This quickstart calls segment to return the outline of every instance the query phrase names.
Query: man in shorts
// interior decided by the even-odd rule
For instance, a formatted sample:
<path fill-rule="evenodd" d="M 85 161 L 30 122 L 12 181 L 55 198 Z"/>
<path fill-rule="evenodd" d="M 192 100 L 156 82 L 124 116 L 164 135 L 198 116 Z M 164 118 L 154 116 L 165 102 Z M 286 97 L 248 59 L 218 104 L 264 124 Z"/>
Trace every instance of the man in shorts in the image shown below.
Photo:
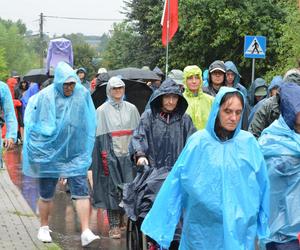
<path fill-rule="evenodd" d="M 40 190 L 39 210 L 41 225 L 38 232 L 38 239 L 44 242 L 52 242 L 49 226 L 49 216 L 51 212 L 56 185 L 59 180 L 63 182 L 67 181 L 70 188 L 71 198 L 76 201 L 76 208 L 81 224 L 81 240 L 82 246 L 87 246 L 101 238 L 94 234 L 89 228 L 89 220 L 90 204 L 87 180 L 87 171 L 91 163 L 91 157 L 94 144 L 96 126 L 95 113 L 95 109 L 91 99 L 89 91 L 82 86 L 79 79 L 73 69 L 66 62 L 60 62 L 56 68 L 53 83 L 49 86 L 30 98 L 25 113 L 25 135 L 23 149 L 23 171 L 25 175 L 33 177 L 39 178 Z"/>

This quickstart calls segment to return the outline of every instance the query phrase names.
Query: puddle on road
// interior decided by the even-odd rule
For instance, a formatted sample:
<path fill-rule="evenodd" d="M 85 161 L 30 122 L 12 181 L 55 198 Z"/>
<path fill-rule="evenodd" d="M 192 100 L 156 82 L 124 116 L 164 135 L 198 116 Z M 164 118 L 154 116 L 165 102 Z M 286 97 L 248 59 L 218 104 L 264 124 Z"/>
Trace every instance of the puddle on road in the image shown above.
<path fill-rule="evenodd" d="M 62 188 L 58 186 L 55 196 L 54 201 L 53 213 L 50 219 L 50 228 L 52 229 L 54 241 L 58 243 L 63 249 L 71 249 L 73 250 L 82 249 L 80 239 L 80 226 L 78 217 L 73 202 L 70 198 L 70 194 Z M 19 146 L 11 150 L 5 152 L 3 157 L 10 177 L 12 181 L 20 190 L 22 194 L 34 212 L 38 215 L 37 203 L 39 195 L 38 183 L 36 179 L 22 175 L 21 166 L 21 147 Z M 90 214 L 91 212 L 90 226 L 93 232 L 101 236 L 100 246 L 96 249 L 111 250 L 122 250 L 126 249 L 125 232 L 123 232 L 121 240 L 113 240 L 108 238 L 108 231 L 109 229 L 106 211 L 99 209 L 91 209 Z"/>

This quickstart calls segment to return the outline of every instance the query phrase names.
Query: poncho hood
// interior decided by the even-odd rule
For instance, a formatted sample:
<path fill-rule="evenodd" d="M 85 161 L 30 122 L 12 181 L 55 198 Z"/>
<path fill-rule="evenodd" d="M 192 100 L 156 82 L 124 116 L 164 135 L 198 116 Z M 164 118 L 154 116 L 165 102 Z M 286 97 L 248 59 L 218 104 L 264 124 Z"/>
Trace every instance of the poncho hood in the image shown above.
<path fill-rule="evenodd" d="M 255 101 L 255 93 L 256 89 L 258 89 L 260 87 L 265 87 L 266 91 L 268 87 L 267 88 L 266 81 L 264 79 L 260 78 L 256 78 L 250 87 L 249 96 L 249 102 L 250 106 L 254 106 L 256 104 Z"/>
<path fill-rule="evenodd" d="M 160 111 L 162 104 L 162 96 L 168 94 L 175 94 L 179 96 L 179 98 L 176 109 L 173 111 L 176 112 L 181 116 L 184 114 L 188 106 L 188 104 L 181 91 L 178 84 L 176 84 L 176 82 L 171 79 L 166 79 L 162 84 L 158 90 L 156 91 L 154 96 L 150 104 L 151 110 L 154 112 L 160 112 Z"/>
<path fill-rule="evenodd" d="M 238 83 L 240 82 L 240 75 L 236 66 L 232 61 L 227 61 L 225 62 L 226 72 L 231 71 L 235 74 L 235 76 L 233 85 L 236 89 Z"/>
<path fill-rule="evenodd" d="M 194 75 L 198 75 L 200 80 L 200 84 L 198 92 L 199 93 L 197 94 L 202 93 L 202 86 L 203 82 L 202 77 L 202 72 L 200 68 L 196 65 L 189 65 L 191 66 L 187 66 L 184 68 L 183 75 L 184 79 L 183 79 L 185 87 L 185 95 L 190 96 L 194 96 L 194 95 L 189 89 L 187 85 L 187 79 L 192 76 Z"/>
<path fill-rule="evenodd" d="M 112 96 L 111 95 L 111 90 L 112 88 L 123 87 L 125 88 L 125 83 L 118 77 L 111 77 L 107 83 L 106 86 L 106 93 L 108 100 L 108 102 L 112 104 L 113 106 L 117 106 L 121 105 L 124 99 L 124 94 L 120 102 L 116 102 Z M 124 93 L 125 95 L 125 92 Z"/>
<path fill-rule="evenodd" d="M 54 79 L 53 83 L 57 91 L 63 96 L 64 96 L 63 85 L 67 79 L 72 77 L 72 78 L 76 79 L 76 83 L 73 94 L 76 92 L 82 87 L 80 83 L 80 80 L 76 74 L 76 73 L 68 64 L 64 62 L 60 62 L 57 66 L 56 71 L 55 69 Z"/>
<path fill-rule="evenodd" d="M 282 77 L 278 75 L 279 76 L 274 76 L 268 88 L 268 95 L 269 95 L 272 89 L 276 88 L 280 88 L 281 85 L 283 81 Z"/>
<path fill-rule="evenodd" d="M 245 99 L 242 93 L 236 89 L 231 87 L 221 87 L 217 95 L 216 96 L 212 106 L 211 110 L 207 123 L 206 128 L 205 128 L 212 137 L 217 140 L 220 140 L 216 134 L 214 129 L 217 117 L 219 113 L 220 108 L 220 104 L 222 99 L 225 94 L 233 92 L 238 92 L 242 95 L 244 99 L 244 103 L 245 103 Z M 242 119 L 241 118 L 234 133 L 233 137 L 234 137 L 240 132 L 241 128 Z"/>
<path fill-rule="evenodd" d="M 280 94 L 280 108 L 282 116 L 289 128 L 293 131 L 294 127 L 296 116 L 300 111 L 300 86 L 294 83 L 285 83 L 281 85 Z"/>

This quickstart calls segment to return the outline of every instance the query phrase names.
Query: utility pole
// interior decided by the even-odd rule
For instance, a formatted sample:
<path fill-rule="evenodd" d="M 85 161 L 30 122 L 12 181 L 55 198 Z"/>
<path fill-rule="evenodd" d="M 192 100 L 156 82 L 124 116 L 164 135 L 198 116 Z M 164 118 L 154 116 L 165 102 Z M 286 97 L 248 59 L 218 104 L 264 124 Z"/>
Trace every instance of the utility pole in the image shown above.
<path fill-rule="evenodd" d="M 43 68 L 44 67 L 43 63 L 44 65 L 44 55 L 43 40 L 43 13 L 40 13 L 40 22 L 39 26 L 40 38 L 40 68 Z"/>

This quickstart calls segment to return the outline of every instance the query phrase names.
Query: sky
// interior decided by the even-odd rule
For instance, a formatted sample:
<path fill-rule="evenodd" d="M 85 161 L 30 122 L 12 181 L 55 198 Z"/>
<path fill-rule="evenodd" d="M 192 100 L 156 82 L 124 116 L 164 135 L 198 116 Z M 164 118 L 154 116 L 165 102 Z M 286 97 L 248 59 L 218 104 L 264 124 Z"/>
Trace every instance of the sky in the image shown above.
<path fill-rule="evenodd" d="M 100 35 L 112 29 L 113 21 L 97 21 L 75 20 L 71 20 L 46 17 L 48 16 L 71 17 L 97 19 L 125 19 L 124 15 L 120 13 L 125 5 L 123 0 L 1 0 L 6 2 L 1 4 L 0 13 L 0 18 L 7 20 L 8 19 L 15 21 L 21 19 L 23 23 L 25 23 L 28 30 L 32 30 L 34 35 L 39 33 L 39 18 L 41 12 L 45 16 L 44 21 L 44 31 L 48 36 L 76 33 L 82 33 L 86 35 Z"/>

